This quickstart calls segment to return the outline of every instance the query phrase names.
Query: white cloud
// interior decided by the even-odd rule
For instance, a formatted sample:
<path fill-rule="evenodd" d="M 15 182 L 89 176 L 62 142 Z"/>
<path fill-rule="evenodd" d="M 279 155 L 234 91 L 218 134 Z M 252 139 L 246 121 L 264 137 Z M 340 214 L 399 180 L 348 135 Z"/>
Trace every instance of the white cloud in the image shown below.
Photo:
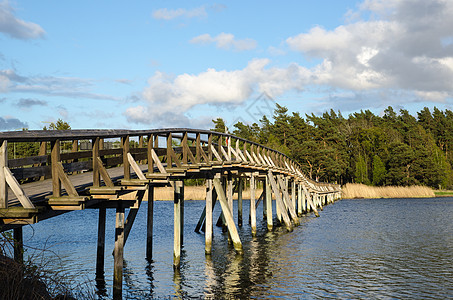
<path fill-rule="evenodd" d="M 355 90 L 388 89 L 400 89 L 411 91 L 446 94 L 453 96 L 453 45 L 444 42 L 453 36 L 451 29 L 453 25 L 453 2 L 441 0 L 430 1 L 416 0 L 366 0 L 360 6 L 360 10 L 352 13 L 360 18 L 354 22 L 339 26 L 331 31 L 318 26 L 312 28 L 309 32 L 288 38 L 287 43 L 292 49 L 310 57 L 322 58 L 323 62 L 312 70 L 314 83 L 332 86 L 338 88 Z"/>
<path fill-rule="evenodd" d="M 204 44 L 215 43 L 217 48 L 228 50 L 231 49 L 238 51 L 242 51 L 255 49 L 257 45 L 256 41 L 252 39 L 246 38 L 248 39 L 243 39 L 237 40 L 233 34 L 227 33 L 221 33 L 214 37 L 208 34 L 203 34 L 196 37 L 190 40 L 191 43 L 198 44 Z"/>
<path fill-rule="evenodd" d="M 172 78 L 158 71 L 149 81 L 149 86 L 143 91 L 143 98 L 147 101 L 146 105 L 140 105 L 127 109 L 125 114 L 130 122 L 147 123 L 166 121 L 169 125 L 171 120 L 177 121 L 184 117 L 184 113 L 195 106 L 204 104 L 219 105 L 239 105 L 248 99 L 254 91 L 265 92 L 274 96 L 279 95 L 289 90 L 302 90 L 304 85 L 308 83 L 309 74 L 308 70 L 295 64 L 290 65 L 286 68 L 267 68 L 270 61 L 266 59 L 257 59 L 251 61 L 244 69 L 231 71 L 209 69 L 197 75 L 183 74 Z"/>
<path fill-rule="evenodd" d="M 154 11 L 152 15 L 154 19 L 167 20 L 165 21 L 171 20 L 182 17 L 187 18 L 204 17 L 208 16 L 206 11 L 205 6 L 195 8 L 191 9 L 182 9 L 184 8 L 172 9 L 162 8 Z"/>
<path fill-rule="evenodd" d="M 37 24 L 30 22 L 25 21 L 18 18 L 14 15 L 14 9 L 10 6 L 8 1 L 7 0 L 0 2 L 0 31 L 10 36 L 17 39 L 29 39 L 44 38 L 45 32 L 43 28 Z"/>

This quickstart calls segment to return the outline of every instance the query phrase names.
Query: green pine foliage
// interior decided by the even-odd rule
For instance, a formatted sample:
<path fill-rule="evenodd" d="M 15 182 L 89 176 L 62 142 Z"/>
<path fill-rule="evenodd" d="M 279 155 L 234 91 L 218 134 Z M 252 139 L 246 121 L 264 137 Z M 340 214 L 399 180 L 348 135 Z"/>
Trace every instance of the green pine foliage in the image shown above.
<path fill-rule="evenodd" d="M 414 117 L 406 110 L 402 109 L 397 112 L 390 106 L 384 110 L 384 116 L 378 116 L 367 110 L 354 113 L 345 118 L 338 112 L 331 110 L 320 115 L 308 114 L 304 117 L 297 113 L 289 114 L 287 108 L 277 103 L 272 120 L 264 116 L 258 124 L 247 125 L 240 122 L 234 125 L 233 134 L 262 144 L 280 151 L 298 161 L 307 175 L 314 180 L 333 182 L 344 184 L 350 182 L 362 183 L 376 186 L 395 185 L 403 186 L 412 185 L 425 185 L 436 188 L 453 188 L 453 112 L 449 110 L 442 111 L 435 107 L 432 111 L 425 107 Z M 217 130 L 224 132 L 225 122 L 220 118 L 213 121 Z"/>

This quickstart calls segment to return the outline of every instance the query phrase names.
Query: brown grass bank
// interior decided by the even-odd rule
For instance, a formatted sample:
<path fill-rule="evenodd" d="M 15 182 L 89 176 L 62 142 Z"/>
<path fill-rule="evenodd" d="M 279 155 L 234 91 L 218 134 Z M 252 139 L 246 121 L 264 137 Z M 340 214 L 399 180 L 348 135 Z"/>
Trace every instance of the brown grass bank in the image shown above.
<path fill-rule="evenodd" d="M 431 197 L 435 197 L 435 193 L 430 187 L 420 186 L 416 186 L 402 187 L 398 186 L 376 187 L 359 184 L 349 183 L 342 187 L 342 198 L 348 199 L 359 198 L 412 198 Z"/>

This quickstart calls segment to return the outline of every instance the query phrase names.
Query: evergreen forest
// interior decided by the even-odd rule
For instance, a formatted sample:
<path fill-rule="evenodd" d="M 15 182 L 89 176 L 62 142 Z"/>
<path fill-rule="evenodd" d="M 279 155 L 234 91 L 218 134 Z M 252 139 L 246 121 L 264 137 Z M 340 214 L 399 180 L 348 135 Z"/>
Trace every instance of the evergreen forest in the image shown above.
<path fill-rule="evenodd" d="M 307 175 L 317 181 L 335 182 L 341 184 L 351 182 L 377 186 L 393 186 L 424 185 L 440 189 L 451 189 L 453 185 L 452 167 L 453 163 L 453 112 L 449 110 L 442 111 L 436 108 L 431 111 L 426 107 L 414 116 L 402 108 L 398 113 L 390 106 L 385 110 L 383 116 L 378 116 L 367 110 L 354 113 L 345 118 L 341 113 L 331 110 L 319 116 L 313 114 L 302 116 L 297 112 L 289 114 L 287 108 L 277 104 L 271 121 L 264 115 L 259 123 L 250 125 L 239 122 L 234 125 L 233 134 L 278 150 L 299 162 Z M 214 131 L 225 132 L 225 121 L 218 117 L 214 122 Z"/>

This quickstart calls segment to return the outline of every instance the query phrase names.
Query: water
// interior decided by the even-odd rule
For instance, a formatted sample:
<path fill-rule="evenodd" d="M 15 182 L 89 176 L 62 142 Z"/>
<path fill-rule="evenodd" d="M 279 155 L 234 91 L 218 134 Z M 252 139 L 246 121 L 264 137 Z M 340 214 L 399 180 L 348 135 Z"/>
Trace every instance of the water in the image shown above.
<path fill-rule="evenodd" d="M 204 256 L 204 235 L 192 232 L 205 205 L 203 201 L 186 201 L 184 241 L 180 273 L 175 273 L 172 266 L 173 232 L 173 202 L 155 201 L 154 250 L 152 263 L 145 261 L 146 218 L 146 202 L 143 203 L 125 248 L 123 296 L 128 299 L 140 299 L 166 297 L 185 298 L 215 298 L 266 299 L 384 298 L 453 299 L 453 198 L 435 198 L 431 199 L 405 199 L 343 200 L 325 207 L 317 219 L 312 214 L 301 218 L 301 225 L 288 234 L 282 225 L 269 234 L 262 219 L 261 206 L 258 212 L 258 233 L 256 238 L 252 238 L 246 217 L 243 226 L 239 231 L 244 249 L 244 256 L 237 256 L 219 227 L 214 228 L 213 253 L 211 259 Z M 49 268 L 63 268 L 64 272 L 75 276 L 74 285 L 88 281 L 94 290 L 97 232 L 97 210 L 73 211 L 34 225 L 24 230 L 24 243 L 30 246 L 49 249 L 45 252 Z M 108 210 L 106 227 L 105 290 L 97 290 L 96 298 L 111 298 L 113 272 L 114 210 Z M 244 201 L 244 216 L 248 215 L 248 201 Z M 215 221 L 221 211 L 216 206 Z M 30 249 L 26 252 L 31 255 L 34 250 Z M 55 259 L 54 252 L 59 258 Z"/>

